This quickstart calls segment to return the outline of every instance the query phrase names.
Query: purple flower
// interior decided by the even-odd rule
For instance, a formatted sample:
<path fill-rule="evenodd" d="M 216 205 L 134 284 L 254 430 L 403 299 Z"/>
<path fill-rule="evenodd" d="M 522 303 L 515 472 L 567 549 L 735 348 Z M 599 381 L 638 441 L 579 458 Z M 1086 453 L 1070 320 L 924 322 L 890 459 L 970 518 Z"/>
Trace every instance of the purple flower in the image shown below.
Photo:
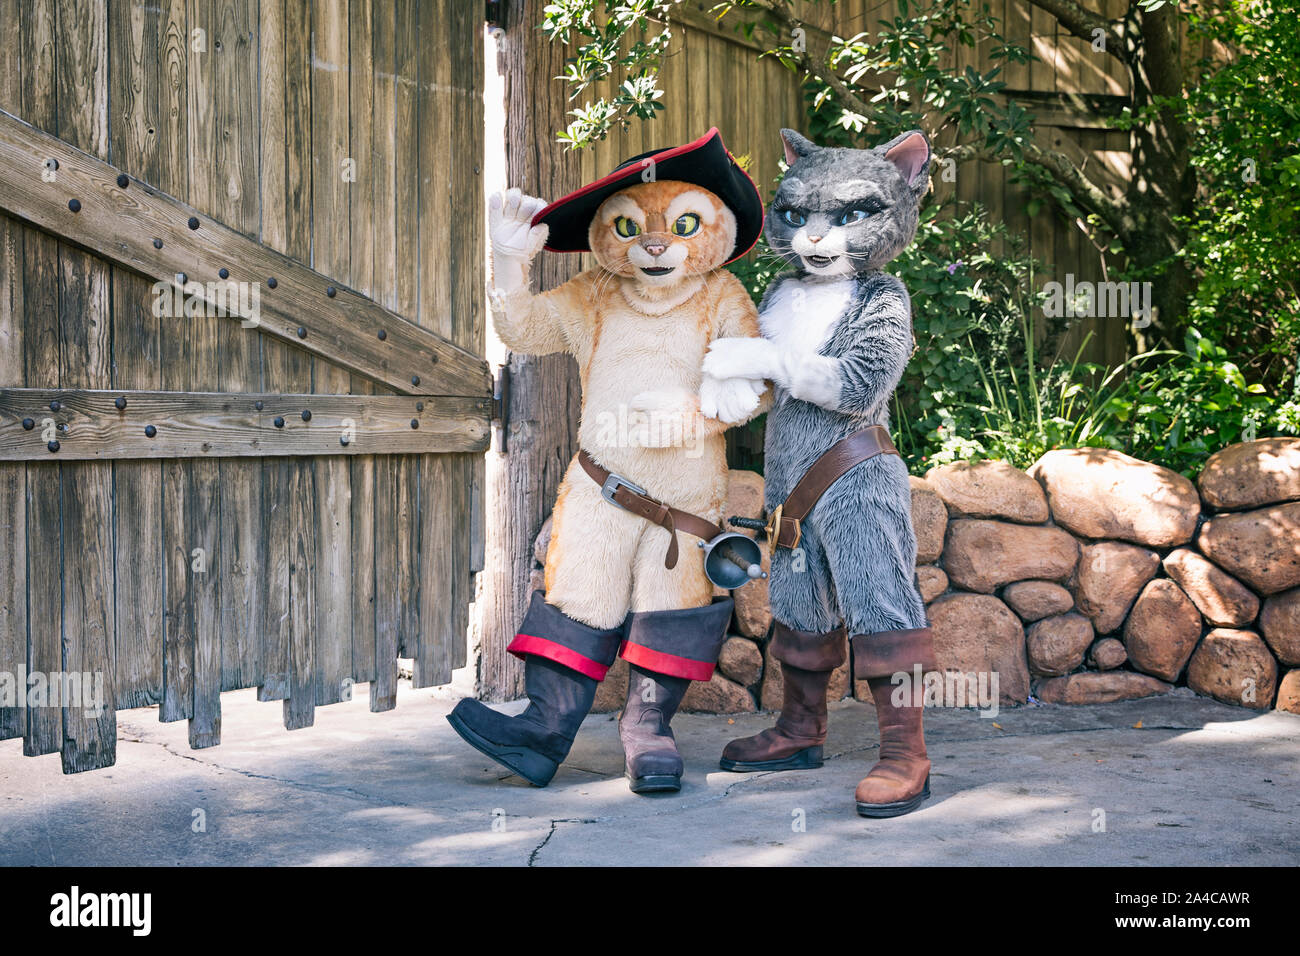
<path fill-rule="evenodd" d="M 963 261 L 959 260 L 958 261 L 950 264 L 945 268 L 949 275 L 953 275 L 958 268 L 965 264 Z"/>

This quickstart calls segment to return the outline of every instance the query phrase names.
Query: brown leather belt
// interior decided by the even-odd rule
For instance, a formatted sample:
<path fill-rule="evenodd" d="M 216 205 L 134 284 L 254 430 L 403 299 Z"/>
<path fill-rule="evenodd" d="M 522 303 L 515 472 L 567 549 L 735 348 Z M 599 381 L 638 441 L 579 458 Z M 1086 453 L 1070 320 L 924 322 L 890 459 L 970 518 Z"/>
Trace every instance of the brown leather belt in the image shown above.
<path fill-rule="evenodd" d="M 599 465 L 584 449 L 578 455 L 581 466 L 594 481 L 602 486 L 601 493 L 605 499 L 668 530 L 670 541 L 665 558 L 665 568 L 675 568 L 679 554 L 676 534 L 678 529 L 707 541 L 723 533 L 723 529 L 712 522 L 693 514 L 672 507 L 648 495 L 644 489 Z"/>
<path fill-rule="evenodd" d="M 787 498 L 770 517 L 767 529 L 769 545 L 773 548 L 778 547 L 794 548 L 798 546 L 802 534 L 801 523 L 827 489 L 852 467 L 879 454 L 899 454 L 886 429 L 879 425 L 872 425 L 841 439 L 820 456 L 797 483 Z"/>

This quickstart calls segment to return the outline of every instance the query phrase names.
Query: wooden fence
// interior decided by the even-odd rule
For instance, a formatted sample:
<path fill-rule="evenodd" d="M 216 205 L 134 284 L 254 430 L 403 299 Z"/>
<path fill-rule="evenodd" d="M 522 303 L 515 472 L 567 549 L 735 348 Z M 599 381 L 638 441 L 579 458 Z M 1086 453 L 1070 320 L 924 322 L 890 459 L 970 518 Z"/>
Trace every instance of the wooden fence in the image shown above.
<path fill-rule="evenodd" d="M 369 681 L 371 710 L 393 707 L 398 653 L 414 658 L 416 686 L 445 683 L 464 659 L 472 574 L 482 566 L 482 455 L 488 439 L 492 387 L 484 352 L 482 185 L 482 6 L 455 0 L 350 3 L 345 0 L 164 0 L 157 4 L 68 0 L 0 0 L 0 20 L 9 32 L 0 54 L 0 674 L 101 674 L 104 712 L 24 701 L 0 710 L 0 738 L 22 736 L 26 755 L 61 752 L 67 773 L 113 763 L 116 708 L 158 704 L 161 720 L 189 719 L 192 747 L 220 742 L 220 690 L 256 686 L 262 700 L 282 700 L 286 727 L 308 726 L 315 706 L 347 699 L 353 682 Z M 224 314 L 217 300 L 228 283 L 259 296 L 257 316 Z"/>

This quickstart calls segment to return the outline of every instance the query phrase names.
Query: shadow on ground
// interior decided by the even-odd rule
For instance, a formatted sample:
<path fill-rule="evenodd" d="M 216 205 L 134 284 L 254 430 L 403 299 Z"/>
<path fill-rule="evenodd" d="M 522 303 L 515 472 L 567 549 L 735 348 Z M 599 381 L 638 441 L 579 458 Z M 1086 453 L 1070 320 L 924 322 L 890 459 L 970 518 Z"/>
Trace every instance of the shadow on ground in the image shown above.
<path fill-rule="evenodd" d="M 1228 707 L 1181 690 L 1162 698 L 1087 707 L 1041 705 L 1002 711 L 994 721 L 971 711 L 926 711 L 934 796 L 916 814 L 874 822 L 855 816 L 852 789 L 874 762 L 877 743 L 873 710 L 853 700 L 833 705 L 826 766 L 811 772 L 734 775 L 716 769 L 725 741 L 767 727 L 772 717 L 681 715 L 673 722 L 688 768 L 681 793 L 638 798 L 626 788 L 614 715 L 589 716 L 568 761 L 547 789 L 532 788 L 465 745 L 443 720 L 455 700 L 444 691 L 414 691 L 404 683 L 396 711 L 371 715 L 363 688 L 353 702 L 317 709 L 315 727 L 289 733 L 280 726 L 280 704 L 258 703 L 252 690 L 223 694 L 223 745 L 200 752 L 188 749 L 186 723 L 159 724 L 156 708 L 119 712 L 118 763 L 104 771 L 64 777 L 58 757 L 22 758 L 20 741 L 0 741 L 0 865 L 349 865 L 353 864 L 592 865 L 863 865 L 926 864 L 1295 865 L 1300 862 L 1300 717 Z"/>

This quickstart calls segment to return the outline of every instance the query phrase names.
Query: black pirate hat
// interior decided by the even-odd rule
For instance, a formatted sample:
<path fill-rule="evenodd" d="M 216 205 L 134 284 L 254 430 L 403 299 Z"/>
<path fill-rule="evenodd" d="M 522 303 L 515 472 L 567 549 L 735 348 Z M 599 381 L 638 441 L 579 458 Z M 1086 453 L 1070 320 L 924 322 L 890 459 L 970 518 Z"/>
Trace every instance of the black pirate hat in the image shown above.
<path fill-rule="evenodd" d="M 668 149 L 648 151 L 624 161 L 611 173 L 548 205 L 533 218 L 532 225 L 547 224 L 550 231 L 545 249 L 556 252 L 589 252 L 588 229 L 601 203 L 611 195 L 644 179 L 681 181 L 704 187 L 720 198 L 732 210 L 737 222 L 736 242 L 728 262 L 740 258 L 749 251 L 762 233 L 764 209 L 757 187 L 726 149 L 717 128 L 712 128 L 703 136 L 688 144 Z"/>

